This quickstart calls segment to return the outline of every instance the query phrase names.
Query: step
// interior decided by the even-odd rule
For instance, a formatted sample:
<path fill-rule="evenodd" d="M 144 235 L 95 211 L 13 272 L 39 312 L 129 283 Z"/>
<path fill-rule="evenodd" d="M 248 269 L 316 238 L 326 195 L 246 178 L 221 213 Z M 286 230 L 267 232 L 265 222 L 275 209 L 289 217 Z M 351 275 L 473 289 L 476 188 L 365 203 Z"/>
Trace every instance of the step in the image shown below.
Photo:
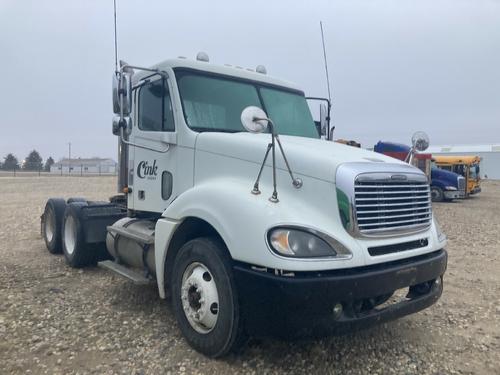
<path fill-rule="evenodd" d="M 122 227 L 114 226 L 108 226 L 106 230 L 112 234 L 119 235 L 133 240 L 143 244 L 147 244 L 151 245 L 154 244 L 154 236 L 149 236 L 139 232 L 135 231 L 132 229 Z"/>
<path fill-rule="evenodd" d="M 153 283 L 153 280 L 146 277 L 141 273 L 131 269 L 125 266 L 110 260 L 98 262 L 98 266 L 103 268 L 114 272 L 138 285 L 147 285 Z"/>

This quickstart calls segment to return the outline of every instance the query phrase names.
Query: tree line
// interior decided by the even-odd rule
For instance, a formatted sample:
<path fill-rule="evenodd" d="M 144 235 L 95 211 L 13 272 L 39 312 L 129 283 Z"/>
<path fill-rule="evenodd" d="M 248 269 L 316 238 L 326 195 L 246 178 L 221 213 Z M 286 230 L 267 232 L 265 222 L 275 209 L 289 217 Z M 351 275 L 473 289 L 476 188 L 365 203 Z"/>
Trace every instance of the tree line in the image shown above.
<path fill-rule="evenodd" d="M 53 158 L 49 156 L 44 163 L 42 158 L 38 151 L 32 150 L 20 165 L 18 158 L 14 154 L 10 153 L 6 155 L 0 163 L 0 169 L 10 171 L 14 170 L 39 171 L 43 170 L 49 172 L 51 167 L 55 163 Z"/>

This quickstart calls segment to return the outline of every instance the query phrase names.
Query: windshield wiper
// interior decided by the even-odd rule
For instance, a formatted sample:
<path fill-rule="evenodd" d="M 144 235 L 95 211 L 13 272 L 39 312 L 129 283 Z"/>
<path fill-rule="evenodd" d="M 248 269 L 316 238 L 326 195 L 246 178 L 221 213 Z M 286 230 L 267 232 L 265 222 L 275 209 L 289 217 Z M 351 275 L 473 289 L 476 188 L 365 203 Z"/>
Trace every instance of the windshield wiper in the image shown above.
<path fill-rule="evenodd" d="M 205 127 L 190 127 L 192 130 L 200 132 L 215 132 L 234 133 L 241 132 L 244 130 L 226 129 L 213 128 Z"/>

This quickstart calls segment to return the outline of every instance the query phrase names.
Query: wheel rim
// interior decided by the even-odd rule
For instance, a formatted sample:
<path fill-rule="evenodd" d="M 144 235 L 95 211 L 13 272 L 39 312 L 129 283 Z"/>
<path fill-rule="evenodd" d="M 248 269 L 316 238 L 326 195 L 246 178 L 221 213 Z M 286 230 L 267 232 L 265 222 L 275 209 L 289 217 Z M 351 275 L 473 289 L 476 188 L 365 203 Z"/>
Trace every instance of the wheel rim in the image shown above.
<path fill-rule="evenodd" d="M 439 198 L 440 195 L 438 190 L 436 189 L 431 189 L 431 195 L 432 199 L 436 199 Z"/>
<path fill-rule="evenodd" d="M 191 327 L 201 334 L 206 334 L 213 330 L 217 322 L 219 311 L 219 300 L 217 288 L 215 281 L 211 273 L 206 266 L 198 262 L 190 264 L 185 270 L 182 278 L 181 293 L 181 299 L 184 313 Z"/>
<path fill-rule="evenodd" d="M 68 254 L 73 254 L 75 248 L 76 240 L 76 224 L 75 219 L 71 216 L 67 216 L 66 219 L 64 229 L 64 240 L 65 248 Z"/>
<path fill-rule="evenodd" d="M 52 242 L 56 230 L 55 225 L 55 219 L 54 214 L 52 210 L 48 210 L 45 218 L 44 227 L 45 236 L 46 238 L 48 243 Z"/>

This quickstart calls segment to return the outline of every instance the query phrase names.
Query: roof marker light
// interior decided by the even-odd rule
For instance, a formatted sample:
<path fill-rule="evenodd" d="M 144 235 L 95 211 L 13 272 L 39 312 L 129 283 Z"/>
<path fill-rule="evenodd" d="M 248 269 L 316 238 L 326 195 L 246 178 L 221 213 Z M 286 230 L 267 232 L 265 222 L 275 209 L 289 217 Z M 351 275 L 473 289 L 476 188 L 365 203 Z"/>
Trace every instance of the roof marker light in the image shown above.
<path fill-rule="evenodd" d="M 266 70 L 265 66 L 261 65 L 258 65 L 256 68 L 256 72 L 263 74 L 267 74 L 267 70 Z"/>
<path fill-rule="evenodd" d="M 196 57 L 196 60 L 205 62 L 209 62 L 209 57 L 207 53 L 203 52 L 199 52 Z"/>

